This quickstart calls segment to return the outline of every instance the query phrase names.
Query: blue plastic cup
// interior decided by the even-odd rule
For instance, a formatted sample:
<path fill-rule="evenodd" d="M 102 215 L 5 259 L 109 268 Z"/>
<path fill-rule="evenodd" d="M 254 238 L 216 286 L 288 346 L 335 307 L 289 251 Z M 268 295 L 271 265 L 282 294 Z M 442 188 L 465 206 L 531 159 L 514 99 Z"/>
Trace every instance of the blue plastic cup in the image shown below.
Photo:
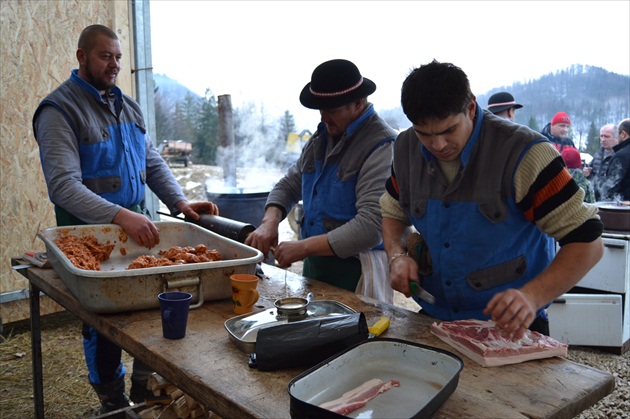
<path fill-rule="evenodd" d="M 189 308 L 192 298 L 192 294 L 184 292 L 166 292 L 158 294 L 161 312 L 163 336 L 168 339 L 180 339 L 185 337 Z"/>

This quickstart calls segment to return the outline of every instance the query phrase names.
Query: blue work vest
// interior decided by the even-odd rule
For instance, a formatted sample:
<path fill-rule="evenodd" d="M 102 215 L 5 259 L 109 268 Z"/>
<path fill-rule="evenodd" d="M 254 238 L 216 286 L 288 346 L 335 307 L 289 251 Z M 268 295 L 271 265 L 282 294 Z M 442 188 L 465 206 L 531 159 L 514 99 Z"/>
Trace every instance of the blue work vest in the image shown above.
<path fill-rule="evenodd" d="M 421 144 L 414 131 L 410 129 L 399 136 L 395 143 L 394 168 L 400 192 L 399 200 L 402 208 L 407 212 L 414 226 L 426 241 L 433 265 L 433 274 L 424 280 L 423 287 L 438 299 L 433 305 L 422 302 L 423 309 L 431 316 L 444 320 L 452 320 L 472 318 L 484 319 L 483 310 L 494 294 L 512 288 L 519 288 L 539 274 L 549 265 L 555 254 L 554 241 L 526 218 L 515 202 L 513 186 L 514 173 L 523 155 L 534 143 L 545 140 L 538 134 L 521 125 L 505 122 L 499 118 L 478 111 L 473 133 L 462 151 L 460 171 L 450 184 L 442 174 L 437 160 Z"/>
<path fill-rule="evenodd" d="M 71 127 L 77 139 L 82 173 L 82 181 L 85 186 L 108 201 L 127 208 L 140 204 L 145 197 L 146 171 L 146 130 L 141 110 L 136 102 L 124 95 L 117 86 L 112 87 L 109 94 L 113 96 L 114 110 L 110 109 L 109 103 L 103 99 L 96 89 L 78 76 L 77 70 L 73 70 L 71 77 L 43 100 L 35 111 L 34 122 L 44 106 L 51 106 L 60 111 Z"/>
<path fill-rule="evenodd" d="M 325 124 L 321 123 L 315 136 L 305 148 L 302 170 L 302 196 L 304 208 L 304 217 L 301 227 L 301 237 L 306 238 L 327 233 L 350 221 L 357 215 L 356 200 L 356 187 L 359 173 L 364 163 L 372 152 L 388 142 L 395 141 L 390 127 L 379 123 L 371 123 L 378 118 L 371 105 L 360 118 L 350 124 L 340 142 L 329 156 L 325 156 L 328 139 L 326 133 Z M 378 246 L 382 248 L 382 243 Z"/>

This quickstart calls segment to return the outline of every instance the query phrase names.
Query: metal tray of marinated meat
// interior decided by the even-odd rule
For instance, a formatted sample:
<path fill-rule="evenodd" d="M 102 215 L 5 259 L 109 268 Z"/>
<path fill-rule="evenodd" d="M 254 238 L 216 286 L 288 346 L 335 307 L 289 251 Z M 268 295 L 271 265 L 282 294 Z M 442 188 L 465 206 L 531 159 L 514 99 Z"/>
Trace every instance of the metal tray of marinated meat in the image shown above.
<path fill-rule="evenodd" d="M 366 340 L 324 361 L 296 377 L 289 383 L 288 390 L 290 397 L 290 413 L 292 418 L 338 418 L 342 417 L 361 418 L 430 418 L 456 389 L 463 366 L 462 360 L 454 354 L 440 349 L 398 339 L 380 338 Z M 323 403 L 337 399 L 346 393 L 375 378 L 385 382 L 393 380 L 399 383 L 399 387 L 393 387 L 370 400 L 362 407 L 348 413 L 344 416 L 318 406 Z"/>
<path fill-rule="evenodd" d="M 228 333 L 230 340 L 242 351 L 246 353 L 255 353 L 256 338 L 259 330 L 265 328 L 285 324 L 291 322 L 317 318 L 321 318 L 351 314 L 357 311 L 339 302 L 327 300 L 316 300 L 308 303 L 306 315 L 299 317 L 279 315 L 276 308 L 269 309 L 255 313 L 250 313 L 233 317 L 227 320 L 224 325 Z"/>
<path fill-rule="evenodd" d="M 155 222 L 160 234 L 160 243 L 151 249 L 139 245 L 125 233 L 119 225 L 111 224 L 60 227 L 44 229 L 37 234 L 45 244 L 48 258 L 53 268 L 72 293 L 88 311 L 100 313 L 112 313 L 160 307 L 156 295 L 169 289 L 193 293 L 192 309 L 198 307 L 207 301 L 231 298 L 230 275 L 237 273 L 254 274 L 257 263 L 263 260 L 263 254 L 258 250 L 224 237 L 191 223 L 179 222 Z M 67 234 L 82 237 L 93 235 L 100 244 L 114 244 L 109 260 L 101 262 L 101 271 L 80 269 L 73 265 L 63 252 L 54 242 L 57 238 Z M 217 261 L 135 269 L 125 269 L 138 257 L 144 255 L 159 256 L 158 252 L 177 246 L 196 246 L 203 243 L 209 249 L 217 249 L 223 260 Z"/>

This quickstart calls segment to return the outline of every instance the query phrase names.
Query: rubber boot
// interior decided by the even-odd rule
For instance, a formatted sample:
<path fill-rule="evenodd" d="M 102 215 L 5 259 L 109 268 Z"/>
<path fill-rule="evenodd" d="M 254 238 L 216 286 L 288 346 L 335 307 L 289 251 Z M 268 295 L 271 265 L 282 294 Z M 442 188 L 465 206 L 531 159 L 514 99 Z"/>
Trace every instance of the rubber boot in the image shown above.
<path fill-rule="evenodd" d="M 125 386 L 124 377 L 122 377 L 114 382 L 98 384 L 90 383 L 94 389 L 98 396 L 101 404 L 100 413 L 102 414 L 107 413 L 130 406 L 128 397 L 124 394 Z"/>
<path fill-rule="evenodd" d="M 154 394 L 147 388 L 148 383 L 148 379 L 137 379 L 132 377 L 131 380 L 130 399 L 134 404 L 138 404 L 143 402 L 147 400 L 147 399 Z"/>
<path fill-rule="evenodd" d="M 138 404 L 144 402 L 154 394 L 147 388 L 149 376 L 154 372 L 145 363 L 134 357 L 133 366 L 133 371 L 131 379 L 130 399 L 133 403 Z"/>

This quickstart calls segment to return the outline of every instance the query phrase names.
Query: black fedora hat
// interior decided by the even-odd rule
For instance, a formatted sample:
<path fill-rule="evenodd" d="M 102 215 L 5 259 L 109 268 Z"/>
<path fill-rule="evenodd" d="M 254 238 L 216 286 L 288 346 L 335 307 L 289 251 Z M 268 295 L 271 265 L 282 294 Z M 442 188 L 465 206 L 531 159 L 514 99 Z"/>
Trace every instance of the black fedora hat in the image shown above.
<path fill-rule="evenodd" d="M 300 101 L 303 106 L 312 109 L 331 109 L 339 107 L 372 94 L 376 89 L 375 83 L 361 75 L 357 66 L 348 60 L 340 59 L 334 59 L 323 63 L 316 67 L 312 74 L 311 81 L 303 89 L 300 95 Z"/>
<path fill-rule="evenodd" d="M 514 97 L 510 93 L 506 92 L 500 92 L 494 94 L 489 98 L 488 103 L 488 110 L 493 113 L 496 114 L 508 109 L 513 108 L 518 109 L 524 107 L 520 104 L 516 104 Z"/>

